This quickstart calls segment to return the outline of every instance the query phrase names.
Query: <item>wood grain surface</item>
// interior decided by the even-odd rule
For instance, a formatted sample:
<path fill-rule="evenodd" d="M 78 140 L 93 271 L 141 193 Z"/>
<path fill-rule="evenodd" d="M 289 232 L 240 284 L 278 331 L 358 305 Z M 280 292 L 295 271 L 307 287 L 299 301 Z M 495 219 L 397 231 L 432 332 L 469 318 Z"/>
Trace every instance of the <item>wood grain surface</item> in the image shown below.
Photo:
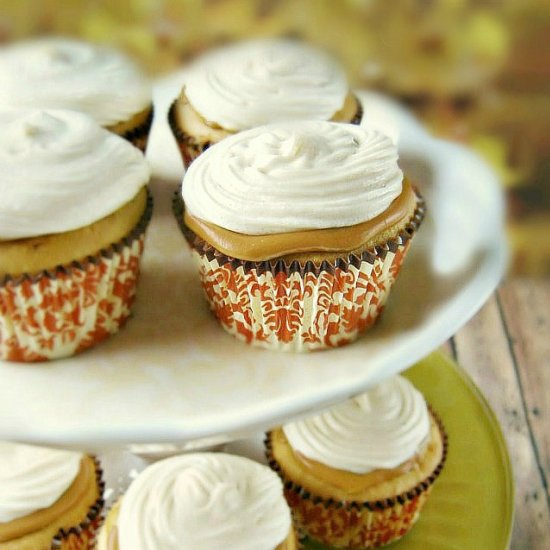
<path fill-rule="evenodd" d="M 524 279 L 513 279 L 502 284 L 477 315 L 443 347 L 470 375 L 487 398 L 501 424 L 511 457 L 516 485 L 515 519 L 511 544 L 511 550 L 542 550 L 550 547 L 550 493 L 548 484 L 550 480 L 550 378 L 550 280 Z"/>

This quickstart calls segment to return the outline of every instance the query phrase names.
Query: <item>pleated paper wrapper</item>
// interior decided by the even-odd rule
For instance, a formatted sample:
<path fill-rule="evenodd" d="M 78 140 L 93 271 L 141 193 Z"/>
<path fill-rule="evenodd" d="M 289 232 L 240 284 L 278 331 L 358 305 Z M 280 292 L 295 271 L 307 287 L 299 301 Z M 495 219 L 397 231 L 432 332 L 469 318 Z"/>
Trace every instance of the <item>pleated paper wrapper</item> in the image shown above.
<path fill-rule="evenodd" d="M 83 261 L 34 274 L 25 274 L 15 278 L 5 277 L 0 283 L 0 359 L 14 361 L 28 362 L 49 360 L 72 355 L 92 346 L 118 331 L 129 317 L 136 293 L 140 261 L 144 246 L 145 231 L 152 214 L 152 199 L 149 194 L 146 209 L 137 225 L 127 237 Z"/>
<path fill-rule="evenodd" d="M 270 467 L 278 473 L 284 484 L 285 497 L 291 508 L 296 527 L 301 534 L 334 548 L 361 549 L 378 548 L 399 539 L 409 532 L 418 519 L 421 511 L 429 497 L 433 484 L 443 469 L 447 454 L 448 444 L 447 436 L 441 421 L 435 413 L 431 411 L 441 433 L 443 444 L 442 456 L 434 471 L 425 479 L 404 493 L 376 501 L 341 501 L 320 497 L 308 491 L 297 481 L 287 479 L 283 467 L 273 457 L 270 433 L 266 439 L 266 456 Z"/>
<path fill-rule="evenodd" d="M 199 272 L 203 289 L 212 311 L 225 330 L 242 341 L 266 348 L 287 351 L 307 351 L 338 347 L 351 342 L 363 331 L 373 325 L 383 310 L 391 288 L 396 279 L 409 248 L 412 238 L 424 215 L 424 206 L 421 200 L 409 224 L 400 234 L 381 245 L 357 255 L 347 255 L 330 262 L 325 261 L 319 264 L 308 262 L 263 261 L 257 262 L 241 260 L 224 255 L 185 226 L 181 201 L 176 194 L 174 201 L 175 214 L 182 230 L 191 247 Z"/>
<path fill-rule="evenodd" d="M 94 550 L 96 547 L 96 538 L 100 528 L 104 519 L 103 512 L 104 505 L 103 494 L 105 485 L 102 479 L 102 471 L 100 466 L 96 459 L 96 477 L 100 495 L 97 500 L 91 507 L 86 517 L 79 525 L 66 529 L 61 529 L 54 538 L 51 545 L 51 550 Z"/>

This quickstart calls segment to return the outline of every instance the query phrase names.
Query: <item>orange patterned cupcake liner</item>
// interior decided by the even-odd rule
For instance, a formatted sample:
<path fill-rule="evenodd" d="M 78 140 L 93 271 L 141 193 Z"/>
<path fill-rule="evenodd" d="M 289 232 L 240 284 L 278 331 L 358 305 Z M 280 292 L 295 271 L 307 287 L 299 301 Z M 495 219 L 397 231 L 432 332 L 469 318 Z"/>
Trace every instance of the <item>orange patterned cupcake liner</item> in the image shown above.
<path fill-rule="evenodd" d="M 331 262 L 313 263 L 287 262 L 280 260 L 256 262 L 241 260 L 224 255 L 187 228 L 183 221 L 183 203 L 177 194 L 173 207 L 181 228 L 193 251 L 193 255 L 198 265 L 203 290 L 213 312 L 225 330 L 243 341 L 267 348 L 288 351 L 308 351 L 342 346 L 354 340 L 360 332 L 372 326 L 382 311 L 409 247 L 411 239 L 424 217 L 424 204 L 421 199 L 411 220 L 402 232 L 382 245 L 355 255 L 348 255 Z"/>
<path fill-rule="evenodd" d="M 76 262 L 32 275 L 26 274 L 14 278 L 7 276 L 0 280 L 0 359 L 29 362 L 53 359 L 72 355 L 94 345 L 120 329 L 128 318 L 135 298 L 137 281 L 139 276 L 139 264 L 144 246 L 145 231 L 152 215 L 152 198 L 149 193 L 146 208 L 140 220 L 131 233 L 120 241 L 81 262 Z"/>
<path fill-rule="evenodd" d="M 85 519 L 79 525 L 66 529 L 61 529 L 56 535 L 52 541 L 51 546 L 51 550 L 91 550 L 95 548 L 96 536 L 100 528 L 103 521 L 103 517 L 104 501 L 103 496 L 105 485 L 102 476 L 102 470 L 98 461 L 95 459 L 96 471 L 96 478 L 100 496 L 91 507 Z"/>
<path fill-rule="evenodd" d="M 285 477 L 284 471 L 280 464 L 274 459 L 272 451 L 271 433 L 266 434 L 265 447 L 266 457 L 271 468 L 276 471 L 283 481 L 285 497 L 292 511 L 295 525 L 302 534 L 324 544 L 335 547 L 360 550 L 380 547 L 399 539 L 409 532 L 419 517 L 420 513 L 430 494 L 433 484 L 443 469 L 448 451 L 448 438 L 440 419 L 430 407 L 430 412 L 437 424 L 443 439 L 443 450 L 441 459 L 432 473 L 424 480 L 408 491 L 396 496 L 376 501 L 339 501 L 318 496 L 308 491 L 298 483 Z"/>

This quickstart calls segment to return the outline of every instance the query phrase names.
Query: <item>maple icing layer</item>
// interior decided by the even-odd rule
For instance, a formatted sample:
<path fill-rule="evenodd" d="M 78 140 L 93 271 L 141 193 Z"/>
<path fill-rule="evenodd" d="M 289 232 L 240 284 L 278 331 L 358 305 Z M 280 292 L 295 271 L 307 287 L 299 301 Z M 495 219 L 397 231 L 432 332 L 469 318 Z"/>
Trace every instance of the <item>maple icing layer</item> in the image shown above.
<path fill-rule="evenodd" d="M 413 214 L 417 203 L 416 195 L 409 181 L 404 179 L 402 193 L 394 200 L 386 211 L 373 219 L 353 226 L 266 235 L 246 235 L 228 230 L 214 224 L 208 223 L 193 216 L 186 210 L 184 214 L 184 223 L 197 235 L 225 255 L 243 260 L 256 261 L 319 252 L 338 255 L 347 252 L 353 252 L 379 244 L 380 240 L 385 240 L 404 227 Z"/>

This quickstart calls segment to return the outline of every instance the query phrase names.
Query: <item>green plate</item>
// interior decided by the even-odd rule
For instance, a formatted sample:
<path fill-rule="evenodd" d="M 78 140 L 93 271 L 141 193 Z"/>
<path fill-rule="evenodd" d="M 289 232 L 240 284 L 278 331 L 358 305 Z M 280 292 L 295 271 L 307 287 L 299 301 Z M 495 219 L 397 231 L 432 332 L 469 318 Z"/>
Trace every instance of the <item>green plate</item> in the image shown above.
<path fill-rule="evenodd" d="M 495 416 L 482 394 L 463 370 L 440 352 L 435 352 L 404 373 L 426 397 L 442 419 L 449 437 L 449 450 L 446 464 L 416 525 L 407 536 L 385 548 L 398 550 L 465 549 L 503 550 L 509 546 L 513 516 L 514 489 L 511 464 L 502 433 Z M 311 541 L 306 544 L 306 550 L 329 550 L 326 546 Z"/>

